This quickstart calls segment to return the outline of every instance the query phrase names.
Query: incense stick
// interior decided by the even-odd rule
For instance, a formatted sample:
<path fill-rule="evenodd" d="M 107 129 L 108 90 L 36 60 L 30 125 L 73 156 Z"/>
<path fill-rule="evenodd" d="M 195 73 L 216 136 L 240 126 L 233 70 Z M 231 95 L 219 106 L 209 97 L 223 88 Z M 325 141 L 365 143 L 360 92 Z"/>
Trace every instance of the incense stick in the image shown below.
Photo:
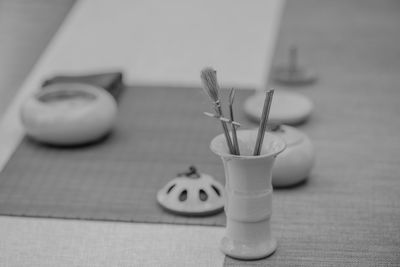
<path fill-rule="evenodd" d="M 253 155 L 255 156 L 260 155 L 262 145 L 266 129 L 270 108 L 273 96 L 274 90 L 275 89 L 271 89 L 271 90 L 267 92 L 266 97 L 264 103 L 261 119 L 259 128 L 257 136 L 256 143 Z"/>
<path fill-rule="evenodd" d="M 204 90 L 213 102 L 215 112 L 219 117 L 223 117 L 223 115 L 220 101 L 218 92 L 219 86 L 217 81 L 216 72 L 214 69 L 210 68 L 206 68 L 201 71 L 201 77 L 204 87 L 203 85 Z M 221 123 L 224 133 L 229 150 L 231 154 L 235 154 L 235 150 L 232 143 L 227 125 L 227 123 L 221 120 Z"/>
<path fill-rule="evenodd" d="M 289 54 L 289 67 L 288 65 L 289 73 L 292 75 L 294 75 L 298 69 L 298 54 L 297 47 L 293 45 L 290 47 Z"/>
<path fill-rule="evenodd" d="M 235 93 L 235 89 L 233 88 L 232 88 L 229 95 L 229 105 L 230 119 L 233 123 L 234 121 L 233 105 L 234 101 Z M 235 150 L 235 154 L 238 155 L 240 155 L 240 151 L 238 142 L 237 138 L 236 127 L 232 122 L 232 133 L 233 145 Z"/>

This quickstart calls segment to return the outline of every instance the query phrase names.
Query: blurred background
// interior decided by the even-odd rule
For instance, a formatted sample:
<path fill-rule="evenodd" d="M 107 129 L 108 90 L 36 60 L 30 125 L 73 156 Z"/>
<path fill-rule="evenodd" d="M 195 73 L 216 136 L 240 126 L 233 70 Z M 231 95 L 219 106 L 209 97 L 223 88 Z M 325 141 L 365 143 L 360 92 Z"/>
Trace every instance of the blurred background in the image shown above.
<path fill-rule="evenodd" d="M 273 87 L 301 92 L 314 101 L 315 109 L 311 119 L 298 127 L 310 136 L 317 149 L 317 164 L 311 180 L 304 186 L 291 190 L 277 191 L 276 200 L 277 211 L 274 215 L 281 224 L 276 224 L 276 231 L 281 234 L 282 246 L 273 260 L 295 264 L 300 257 L 304 266 L 317 266 L 327 259 L 327 266 L 334 266 L 341 262 L 353 266 L 374 266 L 374 260 L 381 266 L 400 266 L 399 184 L 400 132 L 400 0 L 341 0 L 337 1 L 321 0 L 288 0 L 284 9 L 272 63 L 272 67 L 287 63 L 289 49 L 293 44 L 298 48 L 299 62 L 315 70 L 318 76 L 317 83 L 307 87 L 295 88 L 269 81 Z M 75 0 L 0 0 L 0 115 L 4 112 L 71 9 L 75 5 Z M 292 223 L 293 228 L 288 232 L 285 223 Z M 71 240 L 71 244 L 79 244 L 79 238 Z M 55 255 L 62 255 L 61 248 Z M 33 239 L 37 238 L 33 232 Z"/>

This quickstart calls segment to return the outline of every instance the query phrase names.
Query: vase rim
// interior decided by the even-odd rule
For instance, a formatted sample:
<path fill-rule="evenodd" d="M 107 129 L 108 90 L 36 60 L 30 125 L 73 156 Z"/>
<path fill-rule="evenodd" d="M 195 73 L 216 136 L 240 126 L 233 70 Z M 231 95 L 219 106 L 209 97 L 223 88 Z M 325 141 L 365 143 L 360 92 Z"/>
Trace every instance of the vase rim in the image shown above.
<path fill-rule="evenodd" d="M 237 155 L 231 154 L 227 148 L 224 134 L 220 134 L 214 137 L 210 143 L 210 148 L 213 153 L 220 156 L 225 158 L 248 159 L 264 158 L 276 156 L 283 151 L 286 147 L 286 142 L 280 137 L 269 132 L 265 132 L 265 134 L 263 146 L 265 146 L 267 140 L 270 143 L 274 142 L 276 145 L 273 146 L 272 149 L 268 149 L 266 152 L 256 156 L 252 155 Z M 237 132 L 238 136 L 243 135 L 257 135 L 257 129 L 246 129 L 244 130 L 238 130 Z M 224 149 L 220 149 L 223 147 L 217 143 L 221 143 L 221 138 L 225 142 Z"/>

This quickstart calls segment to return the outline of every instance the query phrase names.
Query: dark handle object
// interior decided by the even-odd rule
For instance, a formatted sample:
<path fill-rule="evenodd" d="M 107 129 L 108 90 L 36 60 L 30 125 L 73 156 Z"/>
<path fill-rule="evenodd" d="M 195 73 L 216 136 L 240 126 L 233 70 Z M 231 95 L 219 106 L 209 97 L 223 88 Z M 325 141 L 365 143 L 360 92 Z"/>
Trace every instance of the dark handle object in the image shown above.
<path fill-rule="evenodd" d="M 82 75 L 58 75 L 48 79 L 43 82 L 42 87 L 43 88 L 50 85 L 57 83 L 82 83 L 91 85 L 102 88 L 109 92 L 117 101 L 121 94 L 124 87 L 123 76 L 123 72 L 109 72 L 107 73 L 101 73 Z"/>

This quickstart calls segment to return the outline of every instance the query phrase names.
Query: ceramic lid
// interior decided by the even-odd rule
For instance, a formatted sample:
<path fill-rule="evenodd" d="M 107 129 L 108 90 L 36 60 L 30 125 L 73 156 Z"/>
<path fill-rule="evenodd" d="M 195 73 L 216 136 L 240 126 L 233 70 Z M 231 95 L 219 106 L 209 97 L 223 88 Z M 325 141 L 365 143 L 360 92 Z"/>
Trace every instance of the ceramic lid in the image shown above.
<path fill-rule="evenodd" d="M 283 139 L 288 147 L 296 145 L 300 143 L 304 140 L 305 136 L 303 133 L 295 128 L 289 126 L 281 125 L 277 129 L 273 131 L 273 134 L 277 135 Z"/>
<path fill-rule="evenodd" d="M 305 96 L 301 94 L 288 91 L 284 90 L 275 90 L 272 103 L 268 121 L 269 124 L 284 124 L 295 125 L 305 121 L 310 115 L 313 109 L 313 104 L 310 99 Z M 265 96 L 265 92 L 257 92 L 251 96 L 245 101 L 244 106 L 244 111 L 252 120 L 259 121 L 261 117 Z"/>
<path fill-rule="evenodd" d="M 164 208 L 169 211 L 183 215 L 198 215 L 196 216 L 214 214 L 223 210 L 224 204 L 224 188 L 219 182 L 209 175 L 201 173 L 198 173 L 195 167 L 191 166 L 187 172 L 180 174 L 169 182 L 158 192 L 157 197 L 158 203 Z"/>

